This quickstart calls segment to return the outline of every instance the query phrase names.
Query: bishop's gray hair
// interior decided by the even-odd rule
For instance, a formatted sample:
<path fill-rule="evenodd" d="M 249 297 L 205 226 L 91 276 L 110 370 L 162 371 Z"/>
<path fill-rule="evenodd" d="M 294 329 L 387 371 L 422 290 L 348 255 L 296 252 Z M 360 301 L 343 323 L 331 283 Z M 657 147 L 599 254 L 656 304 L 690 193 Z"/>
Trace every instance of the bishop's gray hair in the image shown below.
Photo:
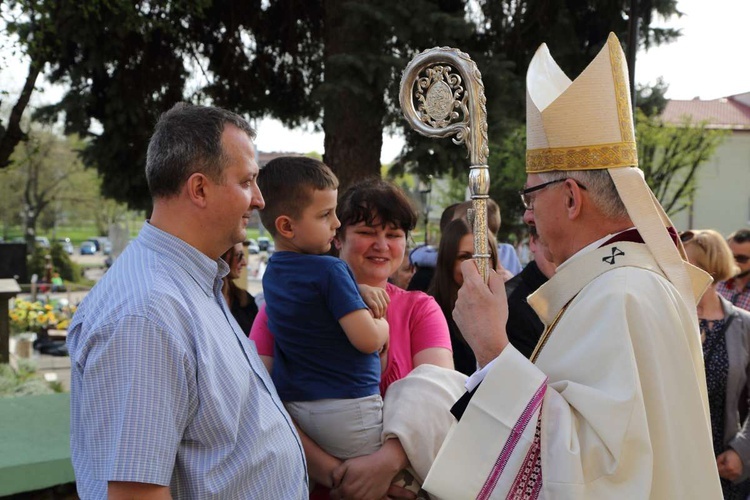
<path fill-rule="evenodd" d="M 613 219 L 625 219 L 629 217 L 627 210 L 621 198 L 607 169 L 592 170 L 554 171 L 539 173 L 539 177 L 545 182 L 561 179 L 568 178 L 578 181 L 585 187 L 591 198 L 594 205 L 607 217 Z"/>

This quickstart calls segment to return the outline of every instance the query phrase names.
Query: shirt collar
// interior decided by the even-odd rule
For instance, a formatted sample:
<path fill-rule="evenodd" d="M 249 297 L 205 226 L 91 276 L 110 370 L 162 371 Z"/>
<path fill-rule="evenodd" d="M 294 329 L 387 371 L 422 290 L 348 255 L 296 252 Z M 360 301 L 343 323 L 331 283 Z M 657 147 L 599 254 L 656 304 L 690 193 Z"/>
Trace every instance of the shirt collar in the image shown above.
<path fill-rule="evenodd" d="M 574 259 L 591 251 L 601 246 L 605 242 L 617 235 L 630 230 L 634 228 L 632 227 L 625 230 L 614 233 L 608 234 L 584 247 L 574 254 L 568 259 L 564 262 L 559 265 L 557 269 L 561 269 Z"/>
<path fill-rule="evenodd" d="M 172 261 L 184 269 L 203 290 L 209 296 L 213 294 L 218 281 L 229 273 L 229 267 L 222 259 L 213 260 L 191 245 L 181 239 L 154 226 L 147 220 L 140 232 L 138 238 L 146 247 Z"/>

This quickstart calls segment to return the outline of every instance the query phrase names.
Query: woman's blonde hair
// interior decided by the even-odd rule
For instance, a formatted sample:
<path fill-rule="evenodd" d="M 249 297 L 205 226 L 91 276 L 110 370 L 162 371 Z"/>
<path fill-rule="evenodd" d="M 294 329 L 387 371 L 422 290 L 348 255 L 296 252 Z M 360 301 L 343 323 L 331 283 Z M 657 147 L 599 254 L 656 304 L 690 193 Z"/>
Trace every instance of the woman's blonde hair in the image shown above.
<path fill-rule="evenodd" d="M 714 282 L 723 281 L 735 276 L 739 271 L 734 259 L 732 252 L 723 236 L 716 231 L 710 230 L 694 230 L 686 231 L 680 234 L 681 239 L 686 249 L 691 246 L 695 251 L 693 264 L 707 272 L 714 278 Z"/>

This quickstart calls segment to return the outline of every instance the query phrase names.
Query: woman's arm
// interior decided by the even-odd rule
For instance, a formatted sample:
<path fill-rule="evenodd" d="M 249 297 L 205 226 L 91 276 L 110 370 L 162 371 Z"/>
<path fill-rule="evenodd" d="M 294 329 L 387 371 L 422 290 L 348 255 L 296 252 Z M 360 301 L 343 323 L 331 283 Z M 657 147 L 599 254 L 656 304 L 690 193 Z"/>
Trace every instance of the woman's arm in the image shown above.
<path fill-rule="evenodd" d="M 295 426 L 300 437 L 307 462 L 309 476 L 315 483 L 320 484 L 330 489 L 337 483 L 333 480 L 334 472 L 339 465 L 341 465 L 342 461 L 326 452 L 319 446 L 308 436 L 304 432 L 295 422 Z"/>
<path fill-rule="evenodd" d="M 741 428 L 730 441 L 726 450 L 717 457 L 717 466 L 721 477 L 735 482 L 739 479 L 746 478 L 748 474 L 748 466 L 750 462 L 750 416 L 742 423 Z M 750 347 L 750 314 L 741 314 L 733 318 L 733 322 L 728 328 L 727 336 L 734 334 L 740 334 L 746 341 L 742 344 Z M 745 391 L 750 395 L 750 353 L 744 353 L 744 357 L 748 360 L 748 365 L 739 369 L 744 369 L 745 383 Z M 734 411 L 738 412 L 737 407 L 739 402 L 735 402 Z M 730 377 L 733 369 L 730 357 Z"/>
<path fill-rule="evenodd" d="M 452 352 L 446 348 L 440 347 L 431 347 L 418 352 L 413 356 L 413 364 L 414 368 L 423 364 L 431 364 L 450 369 L 454 369 L 454 365 Z"/>

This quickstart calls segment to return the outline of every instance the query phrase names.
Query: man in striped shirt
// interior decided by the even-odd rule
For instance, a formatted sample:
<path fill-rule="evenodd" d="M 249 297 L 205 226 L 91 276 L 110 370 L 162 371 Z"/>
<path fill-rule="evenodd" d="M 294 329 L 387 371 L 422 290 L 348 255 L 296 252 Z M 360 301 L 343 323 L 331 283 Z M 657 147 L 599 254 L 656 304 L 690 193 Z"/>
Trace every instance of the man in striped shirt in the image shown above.
<path fill-rule="evenodd" d="M 153 201 L 152 218 L 83 301 L 71 325 L 68 340 L 71 362 L 71 449 L 79 496 L 84 499 L 123 498 L 266 498 L 305 499 L 308 495 L 306 466 L 301 443 L 254 348 L 229 311 L 220 291 L 229 267 L 218 257 L 234 244 L 245 240 L 247 222 L 252 210 L 265 206 L 256 182 L 258 167 L 252 142 L 255 133 L 241 116 L 216 108 L 178 104 L 160 118 L 148 148 L 146 174 Z"/>

